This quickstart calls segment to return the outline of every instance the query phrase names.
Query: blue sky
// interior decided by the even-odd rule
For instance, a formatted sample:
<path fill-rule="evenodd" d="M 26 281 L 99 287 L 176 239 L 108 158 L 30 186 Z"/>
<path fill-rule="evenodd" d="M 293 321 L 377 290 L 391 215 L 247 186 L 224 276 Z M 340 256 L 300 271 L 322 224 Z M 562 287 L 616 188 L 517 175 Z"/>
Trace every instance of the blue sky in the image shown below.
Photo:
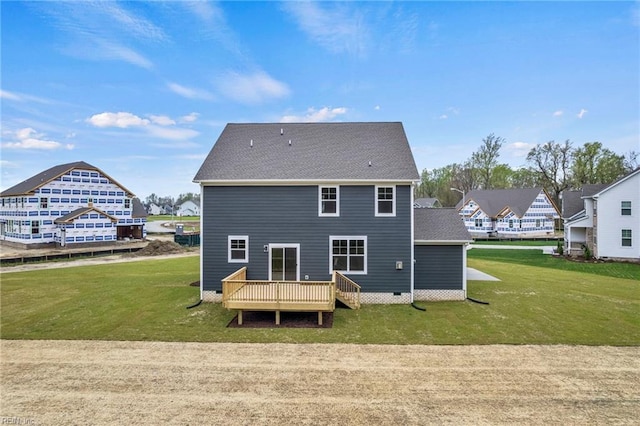
<path fill-rule="evenodd" d="M 1 187 L 5 189 L 53 165 L 82 160 L 97 166 L 141 197 L 199 191 L 192 179 L 227 122 L 403 121 L 419 171 L 466 161 L 490 132 L 506 139 L 500 161 L 515 167 L 524 166 L 527 152 L 536 144 L 569 139 L 577 145 L 598 140 L 618 154 L 640 149 L 640 3 L 632 2 L 177 2 L 1 2 Z"/>

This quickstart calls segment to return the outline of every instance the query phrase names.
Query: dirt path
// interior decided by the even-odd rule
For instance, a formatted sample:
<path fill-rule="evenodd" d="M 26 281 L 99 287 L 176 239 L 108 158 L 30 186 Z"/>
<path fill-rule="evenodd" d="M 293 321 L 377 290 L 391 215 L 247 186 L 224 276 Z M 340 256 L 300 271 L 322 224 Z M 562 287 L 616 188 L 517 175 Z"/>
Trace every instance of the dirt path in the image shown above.
<path fill-rule="evenodd" d="M 0 418 L 19 419 L 23 424 L 314 424 L 633 424 L 640 416 L 640 348 L 551 346 L 415 346 L 333 345 L 57 341 L 5 341 L 0 341 L 2 370 Z"/>

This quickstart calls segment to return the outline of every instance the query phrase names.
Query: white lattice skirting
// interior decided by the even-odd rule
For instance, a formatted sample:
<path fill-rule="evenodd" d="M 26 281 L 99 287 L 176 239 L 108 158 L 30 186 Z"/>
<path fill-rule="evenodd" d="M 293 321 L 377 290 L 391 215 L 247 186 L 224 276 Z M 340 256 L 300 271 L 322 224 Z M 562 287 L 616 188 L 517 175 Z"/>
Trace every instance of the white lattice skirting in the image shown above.
<path fill-rule="evenodd" d="M 221 303 L 222 301 L 222 292 L 218 293 L 215 291 L 203 291 L 203 295 L 202 297 L 205 302 Z"/>
<path fill-rule="evenodd" d="M 402 293 L 398 295 L 394 295 L 394 293 L 360 293 L 360 299 L 362 304 L 406 304 L 411 303 L 410 293 Z"/>
<path fill-rule="evenodd" d="M 415 290 L 414 296 L 414 300 L 419 301 L 452 301 L 465 300 L 466 295 L 464 290 Z M 392 293 L 361 293 L 360 298 L 362 304 L 407 304 L 411 303 L 410 293 L 401 293 L 399 296 Z M 221 303 L 222 299 L 222 294 L 215 291 L 203 291 L 203 302 Z"/>
<path fill-rule="evenodd" d="M 441 290 L 414 290 L 414 300 L 419 301 L 458 301 L 466 299 L 466 292 L 463 290 Z"/>

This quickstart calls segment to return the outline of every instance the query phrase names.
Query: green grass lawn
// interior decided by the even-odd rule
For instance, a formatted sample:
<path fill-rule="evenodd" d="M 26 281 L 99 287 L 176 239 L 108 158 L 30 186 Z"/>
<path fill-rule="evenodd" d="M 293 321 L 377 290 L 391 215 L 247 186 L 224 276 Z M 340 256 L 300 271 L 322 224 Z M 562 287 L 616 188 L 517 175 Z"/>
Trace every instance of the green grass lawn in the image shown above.
<path fill-rule="evenodd" d="M 188 284 L 199 279 L 199 257 L 194 257 L 2 274 L 0 326 L 0 336 L 5 339 L 77 339 L 241 342 L 295 342 L 385 344 L 549 344 L 640 345 L 640 284 L 638 278 L 639 265 L 605 264 L 583 265 L 584 271 L 545 266 L 546 261 L 531 255 L 539 251 L 520 251 L 520 263 L 515 262 L 518 254 L 502 254 L 500 250 L 471 250 L 468 265 L 500 278 L 499 282 L 469 282 L 469 297 L 491 302 L 488 306 L 465 302 L 417 303 L 427 308 L 426 313 L 405 305 L 366 305 L 360 310 L 336 309 L 332 329 L 242 329 L 225 327 L 236 314 L 216 304 L 205 303 L 193 309 L 185 308 L 199 299 L 199 289 Z"/>
<path fill-rule="evenodd" d="M 201 217 L 197 216 L 181 216 L 173 215 L 175 216 L 167 215 L 150 215 L 146 217 L 148 222 L 155 221 L 160 221 L 189 222 L 199 222 Z"/>
<path fill-rule="evenodd" d="M 557 247 L 557 241 L 549 240 L 518 240 L 514 241 L 508 240 L 478 240 L 473 242 L 474 245 L 486 245 L 521 246 L 529 246 L 533 247 L 550 246 Z"/>

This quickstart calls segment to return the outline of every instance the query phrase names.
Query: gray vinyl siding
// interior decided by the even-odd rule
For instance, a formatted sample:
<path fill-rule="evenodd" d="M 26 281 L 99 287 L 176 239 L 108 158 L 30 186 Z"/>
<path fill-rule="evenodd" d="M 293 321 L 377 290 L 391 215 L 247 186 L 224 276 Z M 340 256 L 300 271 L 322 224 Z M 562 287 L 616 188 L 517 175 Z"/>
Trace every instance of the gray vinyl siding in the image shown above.
<path fill-rule="evenodd" d="M 396 217 L 375 217 L 374 186 L 340 186 L 340 217 L 318 217 L 318 186 L 250 186 L 242 187 L 204 186 L 202 190 L 203 202 L 202 219 L 203 287 L 205 291 L 221 291 L 221 280 L 245 265 L 248 269 L 248 279 L 268 279 L 268 253 L 263 250 L 265 245 L 276 243 L 300 243 L 300 277 L 303 281 L 307 274 L 311 280 L 330 280 L 329 236 L 367 236 L 367 275 L 348 275 L 362 286 L 362 292 L 410 292 L 411 282 L 411 186 L 396 186 Z M 228 235 L 247 235 L 249 239 L 249 263 L 228 263 Z M 396 270 L 396 261 L 403 261 L 403 270 Z"/>
<path fill-rule="evenodd" d="M 464 246 L 460 245 L 415 245 L 415 281 L 414 285 L 416 290 L 454 290 L 463 288 L 463 254 Z"/>

